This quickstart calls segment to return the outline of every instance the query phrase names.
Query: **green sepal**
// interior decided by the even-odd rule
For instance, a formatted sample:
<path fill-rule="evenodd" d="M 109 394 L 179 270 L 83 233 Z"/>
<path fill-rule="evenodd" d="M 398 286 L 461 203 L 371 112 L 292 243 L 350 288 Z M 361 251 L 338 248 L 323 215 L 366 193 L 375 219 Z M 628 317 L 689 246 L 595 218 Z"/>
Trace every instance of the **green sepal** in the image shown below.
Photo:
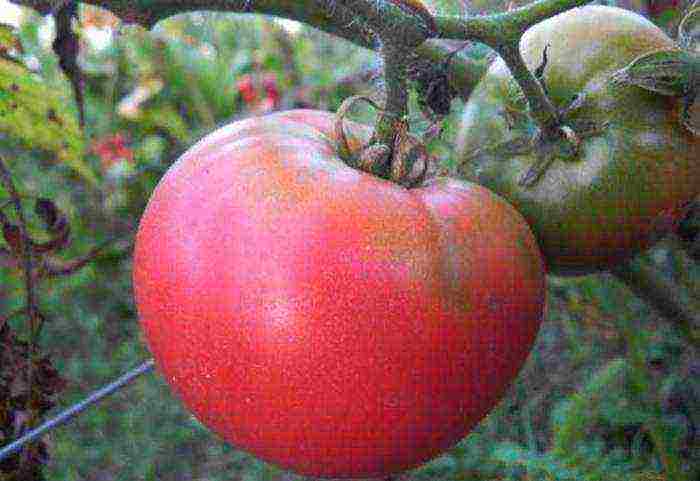
<path fill-rule="evenodd" d="M 685 96 L 692 90 L 697 87 L 697 83 L 700 76 L 700 57 L 689 52 L 679 49 L 662 49 L 639 56 L 627 66 L 613 74 L 612 81 L 617 83 L 634 85 L 649 91 L 668 96 L 681 97 Z"/>

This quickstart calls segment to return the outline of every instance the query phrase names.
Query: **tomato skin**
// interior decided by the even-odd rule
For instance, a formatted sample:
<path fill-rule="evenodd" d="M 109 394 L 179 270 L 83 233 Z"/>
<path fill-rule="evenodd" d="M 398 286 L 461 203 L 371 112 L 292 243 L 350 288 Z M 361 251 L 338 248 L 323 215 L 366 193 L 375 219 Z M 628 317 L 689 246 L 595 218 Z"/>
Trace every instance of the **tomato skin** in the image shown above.
<path fill-rule="evenodd" d="M 208 136 L 184 154 L 159 183 L 141 220 L 136 242 L 133 280 L 140 321 L 159 369 L 190 411 L 203 423 L 232 444 L 276 465 L 313 477 L 379 477 L 415 467 L 454 445 L 495 405 L 528 356 L 543 315 L 545 287 L 543 262 L 530 228 L 509 204 L 483 187 L 452 179 L 438 179 L 414 191 L 349 168 L 334 154 L 333 114 L 301 109 L 236 122 Z M 347 121 L 352 146 L 369 137 L 369 130 Z"/>
<path fill-rule="evenodd" d="M 700 140 L 678 124 L 682 100 L 655 95 L 633 86 L 615 86 L 607 81 L 611 73 L 625 66 L 639 55 L 662 48 L 674 48 L 674 43 L 657 27 L 639 15 L 613 7 L 588 6 L 574 9 L 540 23 L 528 31 L 521 42 L 521 52 L 529 68 L 534 71 L 541 63 L 545 45 L 549 45 L 544 80 L 550 97 L 559 110 L 567 107 L 576 95 L 587 92 L 588 98 L 578 110 L 567 117 L 564 122 L 584 132 L 586 123 L 599 127 L 607 123 L 604 133 L 583 138 L 578 158 L 570 162 L 556 160 L 536 185 L 527 189 L 518 182 L 536 160 L 536 154 L 516 155 L 507 158 L 494 154 L 480 155 L 465 166 L 461 174 L 482 183 L 507 199 L 522 213 L 533 229 L 551 272 L 558 274 L 586 274 L 607 268 L 647 248 L 669 231 L 682 216 L 685 205 L 700 192 Z M 522 135 L 530 125 L 519 125 L 509 128 L 502 111 L 522 109 L 517 100 L 518 88 L 501 59 L 497 59 L 477 87 L 465 108 L 458 144 L 458 155 L 464 159 L 476 149 Z"/>

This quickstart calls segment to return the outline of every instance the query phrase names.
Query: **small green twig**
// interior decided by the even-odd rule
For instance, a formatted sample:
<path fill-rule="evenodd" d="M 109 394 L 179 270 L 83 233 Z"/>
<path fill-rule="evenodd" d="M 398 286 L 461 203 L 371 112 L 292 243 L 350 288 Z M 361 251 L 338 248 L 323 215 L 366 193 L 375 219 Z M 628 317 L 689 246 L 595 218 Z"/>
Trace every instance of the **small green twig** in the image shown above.
<path fill-rule="evenodd" d="M 59 262 L 54 259 L 46 258 L 41 266 L 39 274 L 40 278 L 47 278 L 67 276 L 77 272 L 96 259 L 104 250 L 118 242 L 126 244 L 131 247 L 132 241 L 119 239 L 108 239 L 95 246 L 82 256 L 67 262 Z"/>

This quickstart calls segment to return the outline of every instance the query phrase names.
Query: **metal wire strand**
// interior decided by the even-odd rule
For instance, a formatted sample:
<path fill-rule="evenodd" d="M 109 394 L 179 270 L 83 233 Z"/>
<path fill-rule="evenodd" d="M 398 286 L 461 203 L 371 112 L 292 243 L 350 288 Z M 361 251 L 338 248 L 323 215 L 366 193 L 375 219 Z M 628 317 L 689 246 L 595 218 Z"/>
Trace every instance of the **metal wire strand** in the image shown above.
<path fill-rule="evenodd" d="M 34 441 L 44 434 L 66 423 L 94 404 L 125 386 L 138 377 L 153 370 L 154 366 L 154 359 L 149 359 L 138 366 L 127 372 L 111 383 L 95 391 L 86 398 L 50 419 L 39 426 L 31 430 L 16 440 L 0 449 L 0 462 L 19 451 L 27 444 Z"/>

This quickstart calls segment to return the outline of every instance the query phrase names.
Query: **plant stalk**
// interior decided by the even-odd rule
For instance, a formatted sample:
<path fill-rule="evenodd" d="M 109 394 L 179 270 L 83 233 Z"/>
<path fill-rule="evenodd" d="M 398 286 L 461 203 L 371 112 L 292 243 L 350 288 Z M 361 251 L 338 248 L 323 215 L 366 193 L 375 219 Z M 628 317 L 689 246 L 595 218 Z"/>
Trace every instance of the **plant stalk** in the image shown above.
<path fill-rule="evenodd" d="M 614 267 L 610 272 L 621 281 L 636 295 L 647 302 L 658 312 L 679 329 L 688 341 L 696 347 L 700 347 L 700 310 L 687 291 L 677 284 L 667 279 L 656 269 L 639 258 L 637 258 Z"/>

